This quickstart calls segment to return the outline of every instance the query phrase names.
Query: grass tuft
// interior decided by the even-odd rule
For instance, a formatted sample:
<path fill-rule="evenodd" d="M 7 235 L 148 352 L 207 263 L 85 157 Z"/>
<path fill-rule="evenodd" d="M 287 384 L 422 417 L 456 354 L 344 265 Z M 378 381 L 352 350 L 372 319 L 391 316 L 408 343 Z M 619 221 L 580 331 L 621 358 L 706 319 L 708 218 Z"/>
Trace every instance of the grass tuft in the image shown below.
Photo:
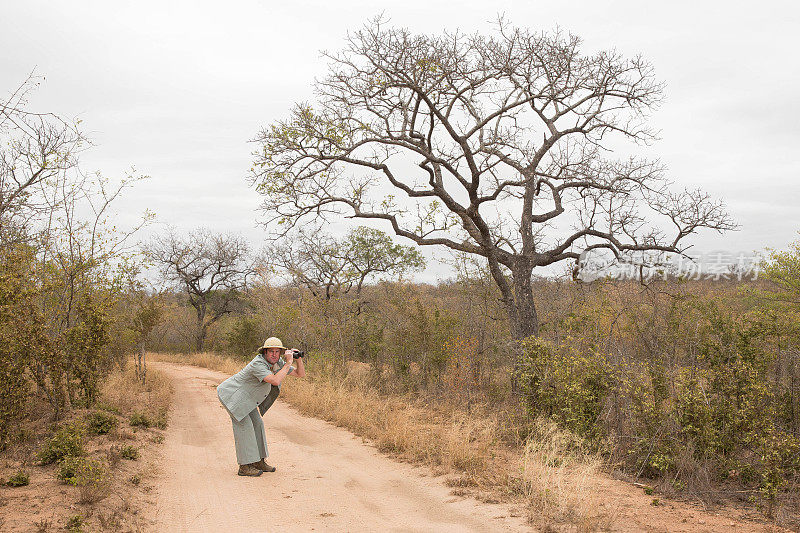
<path fill-rule="evenodd" d="M 20 471 L 13 475 L 6 481 L 6 485 L 10 487 L 18 487 L 25 486 L 29 485 L 30 480 L 28 475 L 25 471 Z"/>

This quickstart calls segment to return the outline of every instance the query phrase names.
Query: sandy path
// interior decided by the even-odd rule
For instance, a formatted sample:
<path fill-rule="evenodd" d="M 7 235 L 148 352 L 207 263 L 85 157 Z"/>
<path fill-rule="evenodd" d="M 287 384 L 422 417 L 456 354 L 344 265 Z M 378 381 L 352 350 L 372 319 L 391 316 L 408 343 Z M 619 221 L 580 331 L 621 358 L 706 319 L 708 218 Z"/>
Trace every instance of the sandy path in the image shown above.
<path fill-rule="evenodd" d="M 279 400 L 264 417 L 271 462 L 278 471 L 251 478 L 237 476 L 232 430 L 229 417 L 219 403 L 214 387 L 228 376 L 208 369 L 164 363 L 153 363 L 174 379 L 175 401 L 158 466 L 159 476 L 147 517 L 155 531 L 417 531 L 424 532 L 503 531 L 527 531 L 531 529 L 509 507 L 482 503 L 472 499 L 452 496 L 440 479 L 432 478 L 425 469 L 395 462 L 379 454 L 376 450 L 348 432 L 323 421 L 305 417 Z"/>

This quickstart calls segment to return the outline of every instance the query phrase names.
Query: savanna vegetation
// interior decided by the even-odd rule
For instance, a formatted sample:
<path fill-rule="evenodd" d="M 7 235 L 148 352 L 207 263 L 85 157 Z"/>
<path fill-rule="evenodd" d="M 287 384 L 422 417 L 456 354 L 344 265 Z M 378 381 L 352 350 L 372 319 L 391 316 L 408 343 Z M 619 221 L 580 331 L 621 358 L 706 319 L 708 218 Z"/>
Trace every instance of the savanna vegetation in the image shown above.
<path fill-rule="evenodd" d="M 266 252 L 256 254 L 241 237 L 200 228 L 186 237 L 171 229 L 135 250 L 131 245 L 138 227 L 121 232 L 113 227 L 114 202 L 138 177 L 113 180 L 80 171 L 77 155 L 88 145 L 77 123 L 25 110 L 31 79 L 0 106 L 0 450 L 13 459 L 4 468 L 8 486 L 21 491 L 47 478 L 79 489 L 81 502 L 101 502 L 113 489 L 113 472 L 125 461 L 136 462 L 144 440 L 157 440 L 166 420 L 169 386 L 147 366 L 147 354 L 234 371 L 272 334 L 308 352 L 309 379 L 286 388 L 285 397 L 306 413 L 327 418 L 375 441 L 381 449 L 452 474 L 454 490 L 479 491 L 482 498 L 524 497 L 540 526 L 568 523 L 587 530 L 605 527 L 612 513 L 591 496 L 591 477 L 601 470 L 642 483 L 661 494 L 741 502 L 786 525 L 798 526 L 796 495 L 800 468 L 800 242 L 765 257 L 759 279 L 738 279 L 733 268 L 715 279 L 694 279 L 665 269 L 667 256 L 685 254 L 685 241 L 700 229 L 727 230 L 735 227 L 721 204 L 701 191 L 674 191 L 659 164 L 636 159 L 608 160 L 613 134 L 637 142 L 653 139 L 645 119 L 664 89 L 646 62 L 607 52 L 582 56 L 577 37 L 512 29 L 501 22 L 496 36 L 415 36 L 404 30 L 388 30 L 378 21 L 350 37 L 345 51 L 330 57 L 331 75 L 317 83 L 318 104 L 298 104 L 289 119 L 272 124 L 259 133 L 251 179 L 278 238 Z M 421 252 L 372 227 L 357 227 L 344 236 L 325 233 L 324 222 L 337 215 L 376 220 L 417 246 L 442 245 L 453 250 L 453 278 L 435 285 L 409 281 L 425 266 Z M 586 280 L 580 274 L 596 255 L 635 266 L 636 277 Z M 136 257 L 144 257 L 155 267 L 147 279 Z M 561 263 L 567 275 L 537 275 Z M 79 529 L 87 516 L 59 517 Z M 138 486 L 142 474 L 131 473 L 128 482 Z M 93 521 L 120 520 L 99 513 Z"/>
<path fill-rule="evenodd" d="M 300 277 L 271 283 L 262 279 L 241 295 L 240 308 L 210 329 L 206 348 L 215 353 L 173 357 L 232 372 L 250 358 L 265 336 L 279 334 L 290 344 L 310 351 L 311 380 L 287 386 L 284 397 L 307 413 L 332 420 L 374 440 L 381 449 L 457 474 L 458 490 L 507 490 L 527 496 L 536 519 L 568 520 L 600 527 L 608 518 L 596 499 L 574 496 L 591 483 L 588 478 L 603 470 L 647 485 L 663 495 L 742 503 L 786 524 L 793 524 L 798 470 L 798 362 L 797 247 L 768 255 L 759 278 L 738 280 L 728 273 L 715 280 L 668 276 L 648 281 L 601 279 L 588 283 L 565 279 L 539 279 L 533 283 L 542 320 L 540 335 L 525 340 L 522 363 L 515 366 L 512 337 L 497 289 L 488 274 L 462 261 L 459 277 L 435 286 L 388 279 L 365 284 L 359 293 L 311 290 Z M 173 296 L 149 346 L 158 351 L 190 351 L 193 335 L 182 325 L 191 320 L 191 307 Z"/>
<path fill-rule="evenodd" d="M 115 201 L 141 178 L 133 175 L 116 180 L 81 169 L 79 156 L 89 145 L 78 121 L 70 121 L 56 115 L 28 110 L 27 98 L 39 83 L 32 76 L 0 104 L 0 475 L 4 486 L 0 501 L 4 509 L 0 524 L 4 530 L 67 528 L 138 528 L 131 513 L 129 477 L 141 468 L 120 466 L 120 458 L 137 459 L 139 447 L 158 437 L 157 430 L 135 432 L 133 416 L 147 416 L 163 429 L 169 404 L 170 386 L 162 376 L 126 369 L 127 361 L 153 325 L 154 299 L 146 289 L 133 260 L 136 232 L 152 218 L 147 212 L 136 226 L 122 230 L 115 225 Z M 81 513 L 69 512 L 73 504 L 81 504 Z"/>

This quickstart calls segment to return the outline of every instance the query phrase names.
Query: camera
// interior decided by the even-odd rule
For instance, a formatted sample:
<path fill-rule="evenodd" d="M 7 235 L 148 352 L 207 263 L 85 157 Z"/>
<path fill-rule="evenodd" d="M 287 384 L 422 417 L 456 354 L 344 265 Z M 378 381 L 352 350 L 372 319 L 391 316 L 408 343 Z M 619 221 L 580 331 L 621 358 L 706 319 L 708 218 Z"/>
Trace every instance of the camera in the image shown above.
<path fill-rule="evenodd" d="M 302 358 L 305 354 L 305 352 L 300 350 L 295 349 L 294 351 L 293 349 L 293 357 L 296 358 Z"/>

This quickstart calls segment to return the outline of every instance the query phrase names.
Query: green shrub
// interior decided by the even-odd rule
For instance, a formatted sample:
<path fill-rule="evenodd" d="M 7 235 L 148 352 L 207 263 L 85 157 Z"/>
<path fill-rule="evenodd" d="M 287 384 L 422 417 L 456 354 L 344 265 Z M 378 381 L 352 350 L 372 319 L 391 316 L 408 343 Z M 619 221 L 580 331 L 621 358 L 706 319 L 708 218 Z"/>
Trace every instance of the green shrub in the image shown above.
<path fill-rule="evenodd" d="M 153 426 L 159 429 L 163 430 L 167 428 L 167 415 L 166 411 L 162 411 L 152 420 Z"/>
<path fill-rule="evenodd" d="M 6 484 L 11 487 L 15 487 L 26 486 L 29 484 L 29 476 L 25 471 L 20 471 L 10 477 Z"/>
<path fill-rule="evenodd" d="M 67 530 L 71 533 L 80 533 L 83 531 L 84 519 L 79 513 L 68 518 L 65 525 Z"/>
<path fill-rule="evenodd" d="M 62 461 L 63 469 L 59 473 L 59 477 L 69 484 L 79 487 L 80 503 L 93 503 L 102 500 L 110 494 L 111 486 L 111 478 L 104 464 L 98 460 L 83 458 L 70 457 Z"/>
<path fill-rule="evenodd" d="M 159 429 L 166 429 L 167 425 L 167 412 L 161 412 L 157 415 L 154 415 L 139 411 L 132 413 L 129 419 L 130 425 L 134 427 L 142 427 L 146 428 L 155 427 Z"/>
<path fill-rule="evenodd" d="M 83 429 L 79 424 L 74 423 L 70 424 L 66 424 L 59 428 L 47 442 L 44 447 L 39 453 L 39 458 L 42 464 L 50 464 L 59 461 L 68 456 L 82 456 L 86 453 L 83 446 Z"/>
<path fill-rule="evenodd" d="M 26 366 L 40 354 L 44 335 L 44 328 L 36 300 L 38 289 L 32 281 L 30 273 L 34 259 L 31 248 L 23 246 L 8 245 L 5 241 L 0 247 L 0 452 L 11 442 L 12 430 L 18 426 L 18 420 L 24 416 L 26 405 L 31 395 L 31 381 L 26 375 Z"/>
<path fill-rule="evenodd" d="M 795 388 L 798 377 L 797 343 L 800 331 L 796 318 L 760 308 L 743 311 L 724 299 L 700 298 L 670 301 L 668 309 L 633 307 L 625 323 L 605 303 L 574 312 L 563 322 L 559 345 L 536 338 L 526 340 L 518 376 L 529 416 L 543 415 L 597 444 L 614 446 L 610 450 L 632 474 L 649 478 L 667 478 L 677 491 L 710 482 L 735 482 L 761 493 L 767 514 L 772 514 L 781 494 L 797 484 L 800 473 L 800 429 Z M 617 359 L 613 364 L 596 346 L 607 346 Z M 597 332 L 617 328 L 618 337 L 604 337 Z M 658 329 L 649 329 L 657 320 L 663 320 Z"/>
<path fill-rule="evenodd" d="M 96 411 L 86 415 L 86 424 L 89 432 L 98 435 L 107 434 L 118 426 L 118 420 L 116 416 L 100 411 Z"/>
<path fill-rule="evenodd" d="M 131 426 L 148 428 L 152 426 L 153 422 L 150 417 L 146 414 L 142 412 L 137 411 L 130 416 L 129 422 Z"/>
<path fill-rule="evenodd" d="M 105 411 L 119 415 L 120 411 L 118 407 L 103 401 L 98 401 L 95 405 L 96 408 Z"/>
<path fill-rule="evenodd" d="M 766 514 L 771 517 L 774 513 L 774 509 L 778 494 L 789 486 L 789 479 L 800 472 L 800 441 L 794 436 L 775 429 L 758 436 L 758 448 L 760 453 L 761 467 L 761 477 L 759 485 L 759 489 L 766 502 Z"/>
<path fill-rule="evenodd" d="M 101 461 L 83 457 L 77 457 L 67 456 L 60 462 L 58 478 L 70 485 L 80 487 L 80 503 L 93 503 L 103 499 L 110 493 L 111 479 L 105 466 Z"/>
<path fill-rule="evenodd" d="M 611 389 L 615 380 L 613 368 L 604 355 L 595 350 L 577 350 L 568 341 L 558 347 L 538 338 L 529 338 L 524 342 L 522 363 L 519 372 L 519 379 L 528 412 L 533 416 L 543 415 L 553 419 L 566 428 L 582 436 L 596 439 L 602 435 L 603 428 L 599 421 L 605 397 Z"/>
<path fill-rule="evenodd" d="M 59 463 L 59 470 L 57 476 L 59 479 L 67 484 L 75 486 L 78 484 L 77 477 L 80 471 L 85 468 L 87 458 L 74 456 L 65 456 Z"/>
<path fill-rule="evenodd" d="M 92 292 L 85 292 L 75 301 L 75 323 L 61 334 L 63 344 L 70 360 L 71 373 L 75 377 L 82 395 L 79 399 L 83 407 L 90 407 L 98 400 L 100 385 L 107 372 L 107 364 L 108 354 L 103 348 L 111 341 L 110 328 L 112 322 L 107 303 Z"/>
<path fill-rule="evenodd" d="M 121 447 L 120 453 L 120 457 L 124 459 L 133 460 L 137 460 L 139 457 L 139 450 L 137 447 L 130 445 L 126 445 Z"/>
<path fill-rule="evenodd" d="M 239 356 L 251 356 L 256 350 L 266 336 L 262 326 L 256 317 L 246 316 L 241 316 L 234 319 L 233 323 L 225 337 L 226 342 L 229 353 Z"/>

